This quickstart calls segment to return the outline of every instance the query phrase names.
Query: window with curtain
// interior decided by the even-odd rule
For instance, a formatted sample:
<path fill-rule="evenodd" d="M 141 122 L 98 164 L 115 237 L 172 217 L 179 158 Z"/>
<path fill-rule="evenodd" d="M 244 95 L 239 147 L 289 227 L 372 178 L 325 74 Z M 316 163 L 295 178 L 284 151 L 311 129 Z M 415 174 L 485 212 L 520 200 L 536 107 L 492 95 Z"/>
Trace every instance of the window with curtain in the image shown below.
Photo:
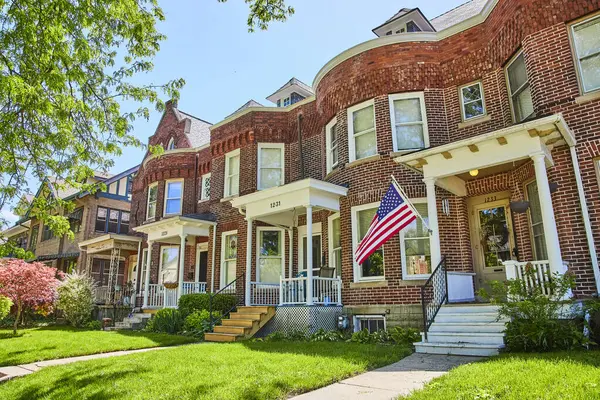
<path fill-rule="evenodd" d="M 374 106 L 373 101 L 368 102 L 348 109 L 349 117 L 349 123 L 350 161 L 353 161 L 372 156 L 377 154 L 377 145 Z"/>
<path fill-rule="evenodd" d="M 236 279 L 237 252 L 238 246 L 238 238 L 237 233 L 233 233 L 227 234 L 226 232 L 223 236 L 223 258 L 222 269 L 223 267 L 222 276 L 222 288 Z"/>
<path fill-rule="evenodd" d="M 424 93 L 403 93 L 390 96 L 390 106 L 392 110 L 391 117 L 392 121 L 393 139 L 394 151 L 400 151 L 420 149 L 425 148 L 428 140 L 427 125 L 425 113 Z"/>
<path fill-rule="evenodd" d="M 156 215 L 156 207 L 158 191 L 158 185 L 156 184 L 152 184 L 154 185 L 149 186 L 148 190 L 147 207 L 146 219 L 154 219 Z"/>
<path fill-rule="evenodd" d="M 236 150 L 227 154 L 225 161 L 225 197 L 235 196 L 239 194 L 239 184 L 240 162 L 240 151 Z"/>
<path fill-rule="evenodd" d="M 526 185 L 527 198 L 530 204 L 529 211 L 529 220 L 531 228 L 531 232 L 533 243 L 533 251 L 535 260 L 548 260 L 547 250 L 544 233 L 544 228 L 542 218 L 542 214 L 538 191 L 537 182 L 534 181 Z"/>
<path fill-rule="evenodd" d="M 483 92 L 483 88 L 481 82 L 476 82 L 476 83 L 465 86 L 460 89 L 461 109 L 463 120 L 465 121 L 480 117 L 486 114 Z"/>
<path fill-rule="evenodd" d="M 384 278 L 384 261 L 383 248 L 380 248 L 368 257 L 369 258 L 363 263 L 356 266 L 355 273 L 357 276 L 358 280 L 376 280 Z M 361 241 L 366 234 L 373 218 L 378 209 L 378 205 L 374 205 L 367 208 L 361 207 L 353 213 L 353 224 L 356 224 L 354 229 L 356 234 L 354 248 L 358 247 Z"/>
<path fill-rule="evenodd" d="M 283 244 L 282 231 L 278 230 L 259 230 L 259 244 L 258 281 L 264 283 L 279 283 L 283 266 Z"/>
<path fill-rule="evenodd" d="M 585 93 L 600 89 L 600 16 L 572 26 L 572 33 L 576 56 L 576 59 L 583 91 Z"/>
<path fill-rule="evenodd" d="M 524 57 L 523 53 L 520 53 L 508 66 L 506 70 L 510 100 L 514 117 L 516 122 L 520 122 L 528 118 L 534 114 L 532 98 Z"/>
<path fill-rule="evenodd" d="M 402 257 L 403 279 L 417 279 L 428 278 L 432 271 L 430 244 L 430 236 L 427 228 L 421 219 L 419 217 L 400 232 L 400 238 Z M 427 204 L 423 202 L 413 202 L 414 206 L 424 219 L 428 222 L 428 213 Z"/>
<path fill-rule="evenodd" d="M 258 190 L 266 189 L 283 185 L 284 181 L 284 149 L 283 144 L 259 144 L 258 153 L 259 162 L 258 169 Z"/>

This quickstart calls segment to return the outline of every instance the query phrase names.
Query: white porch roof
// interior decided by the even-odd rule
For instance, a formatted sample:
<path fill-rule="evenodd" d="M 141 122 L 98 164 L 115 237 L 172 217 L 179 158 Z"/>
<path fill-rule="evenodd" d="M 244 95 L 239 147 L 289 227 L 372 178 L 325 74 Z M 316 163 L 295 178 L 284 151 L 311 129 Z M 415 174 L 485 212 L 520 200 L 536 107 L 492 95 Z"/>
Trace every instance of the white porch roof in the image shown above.
<path fill-rule="evenodd" d="M 551 152 L 552 148 L 566 143 L 570 146 L 574 146 L 576 141 L 561 114 L 556 114 L 512 126 L 499 130 L 439 146 L 396 157 L 395 161 L 423 173 L 424 178 L 436 178 L 437 185 L 457 195 L 466 196 L 465 182 L 456 176 L 469 171 L 492 167 L 506 163 L 529 159 L 532 154 L 544 152 L 547 166 L 553 166 Z"/>
<path fill-rule="evenodd" d="M 259 191 L 230 200 L 232 206 L 244 212 L 247 218 L 264 222 L 275 225 L 293 226 L 295 217 L 306 212 L 306 207 L 313 206 L 313 211 L 324 209 L 336 212 L 339 211 L 339 198 L 347 194 L 348 188 L 311 178 L 308 178 L 281 186 Z"/>
<path fill-rule="evenodd" d="M 80 250 L 85 251 L 89 254 L 94 254 L 106 251 L 118 247 L 122 249 L 137 252 L 138 248 L 138 244 L 142 241 L 142 238 L 134 236 L 115 234 L 107 234 L 78 243 Z"/>
<path fill-rule="evenodd" d="M 176 216 L 163 219 L 159 221 L 146 224 L 133 228 L 134 231 L 143 233 L 148 236 L 148 241 L 155 241 L 168 242 L 172 241 L 178 244 L 181 237 L 186 236 L 209 236 L 209 228 L 216 225 L 217 222 L 185 216 Z"/>

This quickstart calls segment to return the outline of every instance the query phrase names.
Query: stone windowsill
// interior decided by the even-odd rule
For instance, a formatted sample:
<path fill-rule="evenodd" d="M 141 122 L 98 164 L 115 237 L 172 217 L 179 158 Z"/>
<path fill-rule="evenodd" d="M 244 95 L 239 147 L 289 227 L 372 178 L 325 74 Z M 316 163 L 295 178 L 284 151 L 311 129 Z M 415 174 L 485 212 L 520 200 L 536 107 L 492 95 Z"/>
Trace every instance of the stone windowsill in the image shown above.
<path fill-rule="evenodd" d="M 235 198 L 239 197 L 239 195 L 235 195 L 231 196 L 225 197 L 220 200 L 221 203 L 227 202 Z"/>
<path fill-rule="evenodd" d="M 379 154 L 375 154 L 375 155 L 367 157 L 357 160 L 345 164 L 345 168 L 350 168 L 367 163 L 379 160 L 383 157 Z"/>
<path fill-rule="evenodd" d="M 368 281 L 352 282 L 350 283 L 350 287 L 351 289 L 360 288 L 370 288 L 383 287 L 387 287 L 388 285 L 388 281 L 386 280 L 378 280 L 376 281 Z"/>
<path fill-rule="evenodd" d="M 591 101 L 600 99 L 600 91 L 596 91 L 589 93 L 579 96 L 575 98 L 575 102 L 578 104 L 583 104 Z"/>
<path fill-rule="evenodd" d="M 487 122 L 491 120 L 491 115 L 487 115 L 471 120 L 462 122 L 458 124 L 458 129 L 460 129 L 468 127 L 482 123 Z"/>
<path fill-rule="evenodd" d="M 339 165 L 338 165 L 330 171 L 324 178 L 325 181 L 327 181 L 327 179 L 337 174 L 341 169 Z"/>

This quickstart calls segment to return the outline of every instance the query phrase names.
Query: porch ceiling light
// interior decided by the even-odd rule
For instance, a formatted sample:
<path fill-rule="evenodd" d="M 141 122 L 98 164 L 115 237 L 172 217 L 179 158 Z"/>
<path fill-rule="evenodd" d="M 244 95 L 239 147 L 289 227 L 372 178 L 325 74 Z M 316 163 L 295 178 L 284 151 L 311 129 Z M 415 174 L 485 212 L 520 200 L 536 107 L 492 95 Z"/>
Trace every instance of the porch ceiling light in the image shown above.
<path fill-rule="evenodd" d="M 473 169 L 475 170 L 470 170 L 469 173 L 472 177 L 476 177 L 479 173 L 479 170 L 477 169 Z"/>

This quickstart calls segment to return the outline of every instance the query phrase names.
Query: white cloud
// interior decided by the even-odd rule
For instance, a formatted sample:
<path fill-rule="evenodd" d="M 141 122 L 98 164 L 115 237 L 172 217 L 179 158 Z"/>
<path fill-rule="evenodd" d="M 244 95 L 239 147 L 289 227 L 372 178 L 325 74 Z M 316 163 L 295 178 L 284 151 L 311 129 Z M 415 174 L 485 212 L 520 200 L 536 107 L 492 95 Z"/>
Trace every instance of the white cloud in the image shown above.
<path fill-rule="evenodd" d="M 4 224 L 7 228 L 15 224 L 14 223 L 18 220 L 18 216 L 17 216 L 7 209 L 2 209 L 4 210 L 0 210 L 0 225 Z"/>

